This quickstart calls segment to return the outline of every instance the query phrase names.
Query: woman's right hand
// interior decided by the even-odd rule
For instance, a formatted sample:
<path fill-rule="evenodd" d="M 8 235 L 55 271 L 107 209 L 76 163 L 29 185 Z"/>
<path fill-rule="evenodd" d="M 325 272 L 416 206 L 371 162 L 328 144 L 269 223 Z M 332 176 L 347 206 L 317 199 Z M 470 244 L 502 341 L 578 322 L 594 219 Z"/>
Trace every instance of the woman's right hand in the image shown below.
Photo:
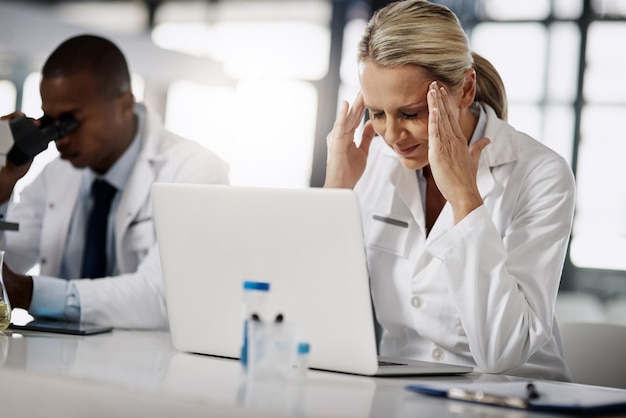
<path fill-rule="evenodd" d="M 370 121 L 365 124 L 360 143 L 358 147 L 354 140 L 355 132 L 360 125 L 365 111 L 365 105 L 362 97 L 359 92 L 351 109 L 347 101 L 343 102 L 338 116 L 331 131 L 327 137 L 327 161 L 326 176 L 324 187 L 329 188 L 353 188 L 364 172 L 370 145 L 376 133 Z"/>

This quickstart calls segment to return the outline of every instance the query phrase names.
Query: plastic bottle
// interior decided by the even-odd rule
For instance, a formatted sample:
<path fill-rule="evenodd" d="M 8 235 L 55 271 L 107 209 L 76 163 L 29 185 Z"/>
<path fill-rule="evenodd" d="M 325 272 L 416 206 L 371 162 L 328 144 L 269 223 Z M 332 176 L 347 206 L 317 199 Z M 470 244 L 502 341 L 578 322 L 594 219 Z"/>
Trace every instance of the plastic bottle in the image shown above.
<path fill-rule="evenodd" d="M 307 374 L 309 367 L 309 362 L 310 344 L 306 342 L 300 342 L 297 346 L 296 369 L 296 374 L 297 378 L 305 378 Z"/>
<path fill-rule="evenodd" d="M 248 322 L 253 314 L 255 314 L 262 318 L 264 308 L 270 288 L 270 284 L 266 282 L 250 281 L 244 281 L 243 286 L 243 316 L 244 320 L 243 339 L 240 358 L 242 364 L 245 370 L 248 363 Z"/>

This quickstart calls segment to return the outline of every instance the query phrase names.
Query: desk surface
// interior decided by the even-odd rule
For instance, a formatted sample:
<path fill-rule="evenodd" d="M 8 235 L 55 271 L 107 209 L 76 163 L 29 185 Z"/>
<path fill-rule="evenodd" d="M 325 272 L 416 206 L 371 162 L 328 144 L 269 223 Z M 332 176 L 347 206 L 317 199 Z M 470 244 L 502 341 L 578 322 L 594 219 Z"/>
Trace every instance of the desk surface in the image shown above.
<path fill-rule="evenodd" d="M 115 330 L 111 333 L 83 337 L 46 333 L 4 331 L 0 336 L 0 409 L 2 417 L 24 416 L 69 417 L 141 416 L 182 418 L 195 416 L 262 417 L 296 416 L 303 417 L 419 417 L 435 416 L 439 418 L 464 416 L 477 417 L 536 417 L 545 415 L 433 398 L 408 392 L 404 388 L 407 383 L 447 381 L 506 381 L 516 379 L 503 376 L 473 374 L 455 377 L 373 378 L 310 370 L 304 381 L 287 384 L 265 384 L 247 381 L 238 361 L 178 352 L 171 344 L 169 332 L 158 332 Z"/>

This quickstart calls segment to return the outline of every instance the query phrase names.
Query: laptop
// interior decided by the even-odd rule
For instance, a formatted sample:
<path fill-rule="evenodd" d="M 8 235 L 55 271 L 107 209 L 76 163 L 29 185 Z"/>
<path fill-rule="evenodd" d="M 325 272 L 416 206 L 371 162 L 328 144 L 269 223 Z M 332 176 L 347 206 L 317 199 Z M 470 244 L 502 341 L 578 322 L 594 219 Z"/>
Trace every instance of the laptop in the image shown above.
<path fill-rule="evenodd" d="M 295 324 L 299 340 L 310 343 L 309 366 L 315 369 L 371 376 L 412 375 L 445 375 L 469 373 L 472 367 L 387 358 L 379 365 L 373 313 L 359 205 L 354 191 L 344 189 L 243 187 L 239 186 L 157 183 L 152 186 L 153 211 L 162 267 L 172 343 L 179 351 L 238 359 L 241 350 L 243 323 L 243 282 L 249 280 L 271 283 L 265 311 L 272 317 L 281 313 L 285 320 Z"/>

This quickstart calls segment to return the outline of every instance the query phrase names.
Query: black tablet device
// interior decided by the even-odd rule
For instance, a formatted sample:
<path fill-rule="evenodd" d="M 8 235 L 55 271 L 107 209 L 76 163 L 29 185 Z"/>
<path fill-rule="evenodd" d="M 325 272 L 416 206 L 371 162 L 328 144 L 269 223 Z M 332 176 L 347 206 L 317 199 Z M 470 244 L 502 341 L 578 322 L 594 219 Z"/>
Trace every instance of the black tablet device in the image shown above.
<path fill-rule="evenodd" d="M 15 323 L 11 323 L 8 329 L 17 330 L 39 331 L 65 334 L 80 335 L 91 335 L 104 333 L 112 331 L 113 327 L 82 323 L 78 323 L 44 319 L 35 319 L 23 324 Z"/>

